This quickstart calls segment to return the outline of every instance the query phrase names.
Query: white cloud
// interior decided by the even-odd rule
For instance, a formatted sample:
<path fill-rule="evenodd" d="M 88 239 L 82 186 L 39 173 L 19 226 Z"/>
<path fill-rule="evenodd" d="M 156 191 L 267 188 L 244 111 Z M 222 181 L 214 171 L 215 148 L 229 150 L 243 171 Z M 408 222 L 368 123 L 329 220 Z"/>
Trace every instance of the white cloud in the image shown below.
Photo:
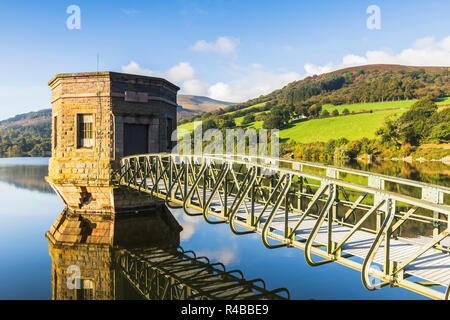
<path fill-rule="evenodd" d="M 208 94 L 211 98 L 221 100 L 233 102 L 241 102 L 267 94 L 284 86 L 293 81 L 299 80 L 302 78 L 300 74 L 291 71 L 275 71 L 269 70 L 258 64 L 252 64 L 249 68 L 245 68 L 241 71 L 236 80 L 233 80 L 229 82 L 218 82 L 210 86 L 208 90 Z"/>
<path fill-rule="evenodd" d="M 192 50 L 202 52 L 216 52 L 222 54 L 227 54 L 234 53 L 239 43 L 239 39 L 237 39 L 230 37 L 218 37 L 215 42 L 208 42 L 204 40 L 198 40 L 192 48 Z"/>
<path fill-rule="evenodd" d="M 131 61 L 128 65 L 124 66 L 122 66 L 122 72 L 126 73 L 142 75 L 147 76 L 160 76 L 160 74 L 148 69 L 141 68 L 138 63 L 134 62 L 136 61 Z"/>
<path fill-rule="evenodd" d="M 200 96 L 208 95 L 208 85 L 205 83 L 197 79 L 193 79 L 191 80 L 185 81 L 182 86 L 181 91 L 184 93 L 192 95 L 202 95 Z"/>
<path fill-rule="evenodd" d="M 231 89 L 229 85 L 222 82 L 219 82 L 209 87 L 208 92 L 209 96 L 214 99 L 229 101 L 230 100 L 226 100 L 229 99 L 231 95 Z"/>
<path fill-rule="evenodd" d="M 283 70 L 274 71 L 266 69 L 263 65 L 256 63 L 243 67 L 233 65 L 229 68 L 233 70 L 235 79 L 227 82 L 223 81 L 219 81 L 215 83 L 209 84 L 202 81 L 197 77 L 194 68 L 187 62 L 181 62 L 164 72 L 142 68 L 137 62 L 131 61 L 128 65 L 122 66 L 122 71 L 128 73 L 165 78 L 177 84 L 181 87 L 180 93 L 184 94 L 208 96 L 215 99 L 233 102 L 243 102 L 248 100 L 271 92 L 282 87 L 290 82 L 301 79 L 300 74 Z"/>
<path fill-rule="evenodd" d="M 195 72 L 191 65 L 187 62 L 181 62 L 171 68 L 165 72 L 155 71 L 139 67 L 139 64 L 132 60 L 128 65 L 122 67 L 122 72 L 141 75 L 148 76 L 159 77 L 164 78 L 172 82 L 178 83 L 184 81 L 193 79 L 195 75 Z"/>
<path fill-rule="evenodd" d="M 180 62 L 179 64 L 171 68 L 167 73 L 167 77 L 170 81 L 177 82 L 189 80 L 194 78 L 195 74 L 195 70 L 191 67 L 189 63 L 185 62 Z"/>
<path fill-rule="evenodd" d="M 308 75 L 320 74 L 347 67 L 369 64 L 396 64 L 418 66 L 450 66 L 450 35 L 440 41 L 435 41 L 434 37 L 426 37 L 418 39 L 411 48 L 405 49 L 398 53 L 394 53 L 387 49 L 379 50 L 369 50 L 362 57 L 354 54 L 348 54 L 344 56 L 340 64 L 333 64 L 330 62 L 321 66 L 308 63 L 304 65 L 305 70 Z"/>
<path fill-rule="evenodd" d="M 238 255 L 239 251 L 237 246 L 236 243 L 232 243 L 232 248 L 227 247 L 223 247 L 216 250 L 204 249 L 197 252 L 197 256 L 205 256 L 209 259 L 215 261 L 220 262 L 226 265 L 231 264 L 233 264 L 239 262 L 239 257 Z"/>

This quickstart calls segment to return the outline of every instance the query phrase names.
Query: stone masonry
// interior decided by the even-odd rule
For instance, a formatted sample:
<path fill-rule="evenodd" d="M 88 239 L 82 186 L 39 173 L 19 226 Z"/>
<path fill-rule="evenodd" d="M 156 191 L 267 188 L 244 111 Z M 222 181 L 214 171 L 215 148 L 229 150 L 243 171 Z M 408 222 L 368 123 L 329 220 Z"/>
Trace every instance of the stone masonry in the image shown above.
<path fill-rule="evenodd" d="M 49 83 L 52 91 L 52 155 L 49 164 L 48 182 L 67 206 L 65 223 L 90 225 L 96 242 L 105 243 L 107 238 L 111 242 L 113 229 L 101 227 L 107 222 L 113 222 L 116 214 L 133 211 L 152 205 L 153 200 L 137 193 L 114 187 L 110 180 L 112 172 L 118 168 L 119 162 L 125 151 L 124 129 L 126 125 L 144 126 L 147 131 L 144 144 L 148 153 L 171 152 L 170 134 L 176 127 L 177 92 L 179 88 L 166 80 L 158 78 L 110 72 L 93 72 L 89 73 L 57 74 Z M 78 119 L 87 115 L 92 122 L 92 144 L 86 147 L 80 143 L 80 132 L 82 128 Z M 95 232 L 95 225 L 104 229 Z M 80 239 L 72 234 L 73 239 Z"/>

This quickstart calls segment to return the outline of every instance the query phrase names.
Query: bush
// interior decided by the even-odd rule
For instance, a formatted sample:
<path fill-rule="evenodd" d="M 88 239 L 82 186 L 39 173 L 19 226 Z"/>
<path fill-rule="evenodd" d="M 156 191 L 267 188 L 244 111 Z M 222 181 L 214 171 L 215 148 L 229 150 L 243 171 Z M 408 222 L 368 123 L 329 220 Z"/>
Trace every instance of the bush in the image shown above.
<path fill-rule="evenodd" d="M 330 116 L 329 112 L 327 110 L 323 110 L 320 115 L 320 118 L 326 118 Z"/>
<path fill-rule="evenodd" d="M 251 123 L 255 121 L 255 116 L 252 114 L 248 114 L 246 115 L 245 115 L 241 123 L 242 125 L 246 125 Z"/>
<path fill-rule="evenodd" d="M 348 156 L 352 159 L 356 158 L 359 153 L 360 153 L 362 144 L 361 141 L 356 140 L 348 143 L 346 147 L 347 153 Z"/>
<path fill-rule="evenodd" d="M 350 160 L 350 157 L 347 150 L 346 146 L 340 146 L 336 148 L 334 154 L 334 159 L 338 160 L 342 160 L 346 161 Z"/>
<path fill-rule="evenodd" d="M 441 123 L 436 126 L 431 130 L 430 139 L 430 140 L 434 141 L 438 143 L 446 142 L 450 140 L 450 124 L 448 123 Z"/>
<path fill-rule="evenodd" d="M 263 129 L 279 129 L 283 126 L 283 122 L 281 117 L 277 116 L 270 116 L 266 118 L 263 123 Z"/>
<path fill-rule="evenodd" d="M 405 157 L 405 156 L 409 156 L 415 149 L 416 148 L 411 145 L 412 144 L 406 143 L 402 145 L 399 151 L 399 155 Z"/>

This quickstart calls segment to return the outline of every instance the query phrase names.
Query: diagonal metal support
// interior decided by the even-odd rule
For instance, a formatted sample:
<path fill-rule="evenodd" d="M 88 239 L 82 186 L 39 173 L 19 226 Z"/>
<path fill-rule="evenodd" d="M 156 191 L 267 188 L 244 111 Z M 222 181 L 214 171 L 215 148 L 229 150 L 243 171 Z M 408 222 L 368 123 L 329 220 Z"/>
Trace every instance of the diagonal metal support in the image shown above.
<path fill-rule="evenodd" d="M 361 272 L 363 285 L 368 290 L 372 291 L 380 288 L 380 284 L 375 286 L 371 284 L 369 277 L 371 266 L 383 238 L 389 238 L 388 230 L 390 229 L 392 222 L 394 218 L 394 214 L 393 210 L 391 206 L 392 200 L 387 198 L 387 203 L 386 216 L 380 229 L 377 234 L 375 239 L 370 248 L 363 263 Z M 385 270 L 390 266 L 385 265 Z M 385 250 L 388 249 L 385 242 Z"/>
<path fill-rule="evenodd" d="M 312 260 L 311 251 L 313 244 L 318 232 L 324 221 L 327 215 L 331 210 L 333 203 L 336 198 L 335 185 L 331 184 L 328 187 L 329 191 L 329 195 L 327 201 L 320 214 L 306 242 L 304 251 L 305 255 L 305 259 L 307 263 L 311 266 L 318 266 L 329 262 L 335 260 L 332 258 L 326 259 L 319 262 L 315 262 Z M 328 224 L 332 223 L 332 219 L 329 219 Z"/>
<path fill-rule="evenodd" d="M 292 178 L 290 174 L 285 174 L 280 180 L 279 184 L 278 184 L 277 188 L 280 186 L 282 181 L 286 180 L 283 189 L 278 197 L 267 220 L 264 225 L 262 232 L 262 239 L 263 243 L 267 248 L 272 249 L 279 248 L 287 245 L 287 241 L 281 244 L 275 245 L 271 245 L 268 241 L 267 237 L 270 226 L 274 218 L 276 213 L 280 207 L 282 202 L 287 200 L 287 195 L 292 182 Z M 285 205 L 285 221 L 288 221 L 288 209 Z"/>

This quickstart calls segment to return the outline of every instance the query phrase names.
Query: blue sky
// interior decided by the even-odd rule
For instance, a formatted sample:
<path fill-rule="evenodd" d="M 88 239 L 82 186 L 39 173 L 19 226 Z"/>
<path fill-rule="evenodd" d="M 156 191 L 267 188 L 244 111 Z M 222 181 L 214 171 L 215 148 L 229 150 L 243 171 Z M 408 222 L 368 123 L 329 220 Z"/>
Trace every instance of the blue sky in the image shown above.
<path fill-rule="evenodd" d="M 436 1 L 265 1 L 206 0 L 202 1 L 79 1 L 4 1 L 0 2 L 0 98 L 0 120 L 24 112 L 50 107 L 50 91 L 46 84 L 56 73 L 96 71 L 98 53 L 100 57 L 100 70 L 131 72 L 165 77 L 179 85 L 183 93 L 207 95 L 221 100 L 242 101 L 267 93 L 310 74 L 325 72 L 346 66 L 370 63 L 397 63 L 413 65 L 450 65 L 450 4 L 448 0 Z M 77 5 L 81 12 L 81 30 L 67 29 L 66 22 L 70 15 L 65 10 L 71 5 Z M 371 15 L 365 11 L 371 4 L 380 7 L 381 29 L 369 29 L 365 23 Z"/>

